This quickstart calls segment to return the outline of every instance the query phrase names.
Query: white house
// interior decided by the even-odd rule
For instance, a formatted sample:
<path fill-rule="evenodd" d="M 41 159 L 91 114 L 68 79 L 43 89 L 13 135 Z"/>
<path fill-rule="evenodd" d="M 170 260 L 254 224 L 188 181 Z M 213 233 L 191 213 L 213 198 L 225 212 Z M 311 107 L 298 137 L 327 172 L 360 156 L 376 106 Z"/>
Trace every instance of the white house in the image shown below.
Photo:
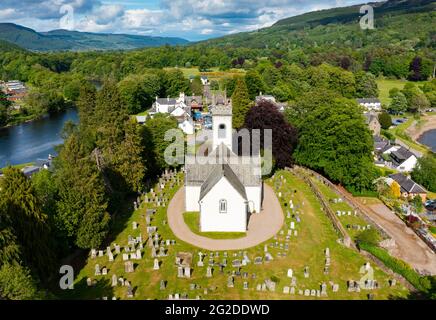
<path fill-rule="evenodd" d="M 260 212 L 262 206 L 263 186 L 261 176 L 261 166 L 260 155 L 254 156 L 247 155 L 239 156 L 233 151 L 232 120 L 232 109 L 230 105 L 217 105 L 212 109 L 213 131 L 213 137 L 211 153 L 201 156 L 187 155 L 185 163 L 185 211 L 200 211 L 200 231 L 205 232 L 246 232 L 250 215 Z"/>
<path fill-rule="evenodd" d="M 381 111 L 381 103 L 379 99 L 373 98 L 364 98 L 360 99 L 356 99 L 359 105 L 363 106 L 366 110 L 367 111 L 377 111 L 375 112 Z"/>
<path fill-rule="evenodd" d="M 403 147 L 400 147 L 399 149 L 390 153 L 390 156 L 397 170 L 401 172 L 409 172 L 413 170 L 416 165 L 417 161 L 417 158 L 415 154 Z"/>
<path fill-rule="evenodd" d="M 206 76 L 201 76 L 200 78 L 203 85 L 208 85 L 209 83 L 208 77 Z"/>
<path fill-rule="evenodd" d="M 193 119 L 187 118 L 189 119 L 186 119 L 182 122 L 179 123 L 178 126 L 185 134 L 190 135 L 195 133 L 195 126 L 192 120 Z"/>

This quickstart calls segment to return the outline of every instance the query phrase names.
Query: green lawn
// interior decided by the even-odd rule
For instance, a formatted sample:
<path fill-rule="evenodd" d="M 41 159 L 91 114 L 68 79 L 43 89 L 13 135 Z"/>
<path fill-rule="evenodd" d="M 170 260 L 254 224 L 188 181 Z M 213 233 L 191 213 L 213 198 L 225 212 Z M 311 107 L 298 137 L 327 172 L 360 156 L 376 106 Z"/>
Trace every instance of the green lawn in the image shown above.
<path fill-rule="evenodd" d="M 184 220 L 187 226 L 196 234 L 206 237 L 214 239 L 233 239 L 240 238 L 246 236 L 246 233 L 238 232 L 201 232 L 199 229 L 199 222 L 200 216 L 199 212 L 185 212 L 184 215 Z"/>
<path fill-rule="evenodd" d="M 351 227 L 347 228 L 347 226 L 358 225 L 362 227 L 367 227 L 368 223 L 365 219 L 358 215 L 354 215 L 354 211 L 345 201 L 336 203 L 333 202 L 333 199 L 339 199 L 340 197 L 336 192 L 326 185 L 314 177 L 311 177 L 311 180 L 316 184 L 326 200 L 328 201 L 331 208 L 334 211 L 335 215 L 337 211 L 346 212 L 346 215 L 337 216 L 342 225 L 347 231 L 349 235 L 354 240 L 361 231 L 354 229 Z M 351 215 L 347 215 L 350 211 Z"/>
<path fill-rule="evenodd" d="M 282 230 L 275 238 L 246 250 L 251 262 L 240 271 L 249 273 L 247 280 L 240 276 L 234 277 L 234 288 L 228 288 L 226 284 L 229 276 L 235 269 L 231 267 L 231 260 L 239 259 L 237 251 L 228 251 L 227 266 L 222 274 L 215 266 L 212 278 L 206 278 L 207 258 L 204 267 L 197 267 L 198 252 L 211 253 L 194 247 L 179 240 L 174 236 L 167 223 L 166 207 L 156 207 L 157 211 L 152 220 L 152 225 L 157 226 L 162 239 L 176 239 L 176 244 L 168 247 L 168 257 L 158 258 L 162 263 L 159 270 L 153 270 L 153 260 L 150 255 L 151 249 L 145 243 L 142 259 L 134 261 L 136 265 L 134 273 L 125 274 L 121 254 L 115 257 L 114 262 L 109 262 L 106 256 L 93 259 L 87 257 L 77 266 L 74 290 L 67 290 L 59 293 L 61 297 L 73 299 L 99 299 L 105 296 L 126 299 L 126 287 L 111 288 L 110 281 L 113 274 L 127 278 L 135 289 L 135 299 L 167 299 L 169 294 L 187 293 L 191 299 L 199 295 L 203 299 L 366 299 L 369 292 L 364 290 L 359 293 L 346 291 L 346 282 L 351 279 L 358 280 L 363 276 L 359 272 L 361 267 L 367 260 L 356 251 L 345 247 L 337 242 L 338 236 L 309 186 L 290 172 L 281 171 L 265 182 L 274 186 L 282 174 L 286 181 L 279 190 L 282 194 L 281 202 L 284 212 L 288 210 L 287 204 L 292 197 L 294 205 L 299 205 L 300 223 L 296 223 L 297 236 L 292 236 L 286 241 L 287 226 L 294 218 L 287 218 Z M 128 235 L 137 236 L 141 233 L 144 239 L 147 239 L 145 219 L 145 210 L 154 206 L 149 203 L 143 205 L 136 211 L 127 210 L 115 219 L 111 241 L 120 244 L 122 248 L 127 245 Z M 392 288 L 388 286 L 389 276 L 375 266 L 375 279 L 380 283 L 380 288 L 372 291 L 375 299 L 387 299 L 391 297 L 407 297 L 408 290 L 400 284 Z M 191 279 L 177 278 L 177 269 L 175 265 L 175 256 L 177 252 L 190 252 L 193 256 Z M 311 289 L 319 289 L 322 281 L 328 284 L 328 298 L 306 297 L 298 294 L 298 290 Z M 283 294 L 283 286 L 290 286 L 290 280 L 287 276 L 287 268 L 292 268 L 297 279 L 296 295 Z M 276 279 L 276 292 L 256 291 L 256 285 L 269 278 Z M 253 263 L 255 257 L 264 255 L 264 244 L 269 245 L 268 250 L 274 257 L 273 261 L 257 265 Z M 330 248 L 331 262 L 330 273 L 326 276 L 323 271 L 325 260 L 324 249 Z M 102 267 L 106 266 L 109 270 L 107 276 L 94 276 L 94 267 L 97 263 Z M 166 196 L 171 198 L 180 186 L 176 186 L 170 190 L 167 186 L 164 191 Z M 96 287 L 87 287 L 85 280 L 89 277 L 98 281 Z M 340 288 L 337 293 L 332 293 L 329 281 L 339 284 Z M 289 245 L 288 251 L 271 245 L 276 242 Z M 310 267 L 310 278 L 304 278 L 303 272 L 305 265 Z M 161 291 L 158 286 L 161 280 L 167 281 L 167 288 Z M 200 288 L 190 291 L 189 283 L 194 283 Z M 132 229 L 132 221 L 139 222 L 137 231 Z M 243 281 L 248 281 L 249 290 L 243 290 Z M 223 253 L 220 253 L 219 262 L 223 260 Z M 279 252 L 287 255 L 279 257 Z"/>
<path fill-rule="evenodd" d="M 377 83 L 379 90 L 379 98 L 382 103 L 382 105 L 386 106 L 390 104 L 391 99 L 389 97 L 389 91 L 394 88 L 397 88 L 401 90 L 403 89 L 405 84 L 409 82 L 409 81 L 400 80 L 384 79 L 379 79 L 378 78 Z M 424 81 L 420 82 L 411 82 L 419 86 L 423 85 L 427 81 Z"/>
<path fill-rule="evenodd" d="M 197 67 L 185 68 L 187 67 L 179 67 L 178 69 L 182 71 L 185 77 L 188 78 L 191 76 L 206 76 L 211 80 L 217 80 L 228 77 L 232 77 L 236 75 L 243 75 L 246 71 L 242 69 L 231 69 L 224 71 L 220 71 L 218 67 L 211 68 L 210 71 L 206 72 L 200 72 L 199 68 Z M 163 68 L 166 70 L 175 69 L 173 68 Z"/>

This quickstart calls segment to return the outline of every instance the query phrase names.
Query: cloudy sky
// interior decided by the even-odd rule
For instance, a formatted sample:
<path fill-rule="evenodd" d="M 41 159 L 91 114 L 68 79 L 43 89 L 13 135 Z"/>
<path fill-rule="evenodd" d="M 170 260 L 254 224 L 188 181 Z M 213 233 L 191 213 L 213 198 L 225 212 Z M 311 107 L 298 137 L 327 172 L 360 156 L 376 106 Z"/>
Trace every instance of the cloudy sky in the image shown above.
<path fill-rule="evenodd" d="M 311 11 L 334 7 L 351 5 L 365 2 L 365 0 L 128 0 L 124 1 L 120 0 L 0 0 L 0 22 L 11 22 L 26 26 L 39 31 L 46 31 L 56 29 L 69 29 L 92 32 L 103 32 L 163 36 L 178 36 L 192 41 L 225 35 L 231 33 L 253 30 L 271 25 L 279 19 Z"/>

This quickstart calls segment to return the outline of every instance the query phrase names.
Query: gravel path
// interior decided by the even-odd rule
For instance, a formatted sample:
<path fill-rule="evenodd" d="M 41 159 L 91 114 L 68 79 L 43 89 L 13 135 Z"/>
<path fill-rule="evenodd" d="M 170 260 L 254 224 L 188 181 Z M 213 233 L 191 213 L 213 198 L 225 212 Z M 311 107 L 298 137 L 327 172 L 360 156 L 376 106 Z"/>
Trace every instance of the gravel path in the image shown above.
<path fill-rule="evenodd" d="M 167 213 L 168 223 L 175 236 L 181 240 L 200 248 L 212 251 L 227 250 L 243 250 L 257 245 L 273 237 L 281 228 L 284 222 L 284 216 L 279 202 L 271 187 L 265 184 L 264 189 L 263 209 L 260 213 L 251 215 L 246 236 L 238 239 L 213 239 L 204 237 L 193 233 L 185 223 L 183 217 L 185 202 L 185 188 L 181 188 L 174 196 L 168 206 Z"/>
<path fill-rule="evenodd" d="M 368 210 L 367 214 L 372 212 L 371 216 L 377 223 L 381 224 L 388 234 L 395 240 L 396 244 L 394 248 L 389 249 L 390 254 L 405 261 L 417 270 L 426 271 L 434 275 L 436 274 L 436 254 L 432 252 L 428 246 L 398 217 L 387 207 L 383 204 L 377 204 L 369 206 L 373 210 Z"/>

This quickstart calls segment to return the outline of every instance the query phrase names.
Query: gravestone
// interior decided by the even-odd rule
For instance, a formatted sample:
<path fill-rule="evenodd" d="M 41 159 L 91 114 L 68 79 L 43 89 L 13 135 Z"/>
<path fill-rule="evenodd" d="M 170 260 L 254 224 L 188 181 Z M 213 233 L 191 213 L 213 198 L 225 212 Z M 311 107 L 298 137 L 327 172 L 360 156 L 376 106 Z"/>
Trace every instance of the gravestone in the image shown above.
<path fill-rule="evenodd" d="M 105 266 L 102 270 L 102 275 L 107 275 L 107 269 Z"/>
<path fill-rule="evenodd" d="M 310 296 L 310 290 L 309 289 L 305 289 L 304 292 L 304 296 Z"/>
<path fill-rule="evenodd" d="M 256 265 L 262 264 L 262 259 L 263 261 L 262 257 L 255 257 L 254 262 L 255 266 Z"/>
<path fill-rule="evenodd" d="M 283 289 L 283 293 L 285 294 L 289 294 L 290 290 L 290 287 L 288 286 L 284 286 Z"/>
<path fill-rule="evenodd" d="M 333 284 L 332 289 L 333 292 L 338 292 L 339 290 L 339 284 Z"/>
<path fill-rule="evenodd" d="M 166 284 L 164 280 L 161 280 L 160 283 L 160 290 L 165 290 L 166 286 Z"/>
<path fill-rule="evenodd" d="M 309 268 L 307 265 L 304 269 L 304 276 L 305 278 L 309 278 Z"/>
<path fill-rule="evenodd" d="M 248 290 L 248 283 L 249 282 L 245 281 L 243 283 L 243 290 Z"/>
<path fill-rule="evenodd" d="M 160 268 L 159 264 L 159 260 L 156 258 L 155 257 L 154 262 L 153 270 L 159 270 Z"/>
<path fill-rule="evenodd" d="M 227 282 L 227 287 L 232 288 L 234 287 L 234 280 L 232 276 L 229 276 Z"/>
<path fill-rule="evenodd" d="M 190 278 L 191 276 L 191 269 L 188 265 L 188 267 L 185 267 L 184 270 L 184 275 L 186 278 Z"/>
<path fill-rule="evenodd" d="M 183 278 L 184 274 L 184 272 L 183 267 L 179 266 L 178 267 L 178 273 L 177 277 L 182 278 Z"/>
<path fill-rule="evenodd" d="M 97 253 L 96 249 L 91 249 L 91 258 L 94 259 L 97 257 Z"/>
<path fill-rule="evenodd" d="M 121 253 L 120 246 L 119 245 L 115 245 L 115 252 L 116 254 L 120 254 Z"/>
<path fill-rule="evenodd" d="M 142 255 L 140 249 L 137 249 L 136 254 L 136 259 L 140 260 L 141 258 L 142 260 Z"/>
<path fill-rule="evenodd" d="M 323 296 L 327 296 L 327 285 L 326 283 L 322 283 L 321 286 L 321 293 L 319 293 Z"/>
<path fill-rule="evenodd" d="M 212 277 L 212 269 L 209 265 L 207 268 L 206 277 L 208 278 Z"/>
<path fill-rule="evenodd" d="M 87 281 L 87 286 L 89 287 L 93 285 L 92 279 L 91 278 L 87 278 L 86 283 Z"/>
<path fill-rule="evenodd" d="M 268 290 L 272 292 L 274 292 L 276 288 L 276 283 L 273 281 L 269 279 L 266 279 L 264 283 Z"/>
<path fill-rule="evenodd" d="M 130 273 L 134 272 L 134 266 L 132 261 L 126 261 L 125 264 L 125 271 L 126 273 Z"/>
<path fill-rule="evenodd" d="M 112 282 L 111 286 L 114 287 L 116 287 L 118 283 L 118 280 L 116 275 L 114 274 L 112 277 Z"/>
<path fill-rule="evenodd" d="M 109 262 L 113 262 L 114 261 L 114 257 L 111 251 L 109 251 L 109 256 L 108 254 L 109 260 Z"/>
<path fill-rule="evenodd" d="M 101 257 L 105 256 L 104 255 L 104 254 L 103 250 L 99 250 L 98 252 L 98 256 Z"/>
<path fill-rule="evenodd" d="M 291 287 L 290 290 L 290 294 L 294 295 L 295 293 L 295 287 Z"/>
<path fill-rule="evenodd" d="M 292 287 L 296 286 L 297 282 L 297 278 L 296 277 L 292 277 L 291 281 L 291 285 Z"/>
<path fill-rule="evenodd" d="M 127 298 L 132 298 L 134 297 L 132 285 L 131 287 L 130 283 L 127 287 Z"/>
<path fill-rule="evenodd" d="M 131 253 L 130 255 L 130 259 L 136 260 L 137 258 L 136 253 Z"/>
<path fill-rule="evenodd" d="M 152 247 L 152 253 L 151 254 L 152 258 L 155 258 L 157 256 L 155 247 Z"/>
<path fill-rule="evenodd" d="M 287 273 L 287 277 L 292 278 L 293 276 L 293 270 L 292 269 L 288 269 Z"/>
<path fill-rule="evenodd" d="M 101 272 L 99 264 L 96 264 L 95 267 L 95 276 L 97 276 L 101 275 Z"/>

